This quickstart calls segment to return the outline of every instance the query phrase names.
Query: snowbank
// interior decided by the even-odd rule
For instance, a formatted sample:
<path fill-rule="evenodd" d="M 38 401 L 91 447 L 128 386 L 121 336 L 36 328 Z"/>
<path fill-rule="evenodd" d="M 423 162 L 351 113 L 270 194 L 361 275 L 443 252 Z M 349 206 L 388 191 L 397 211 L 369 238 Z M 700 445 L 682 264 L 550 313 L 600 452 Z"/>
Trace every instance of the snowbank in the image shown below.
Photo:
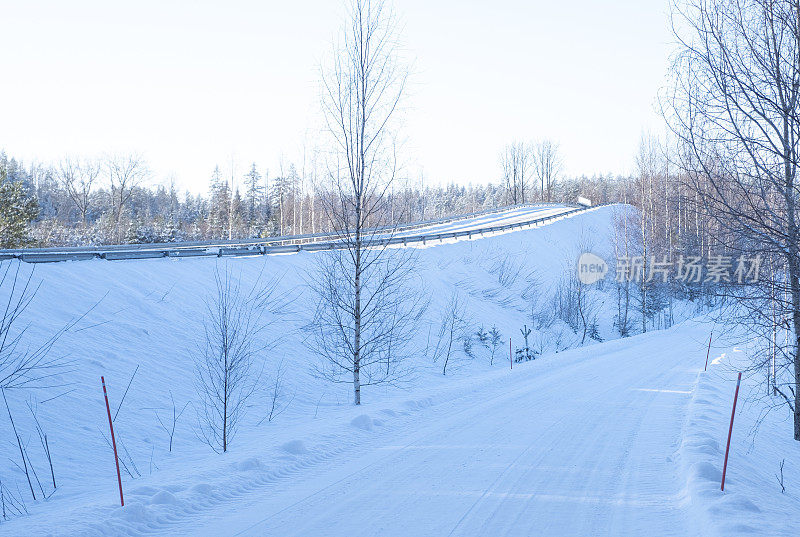
<path fill-rule="evenodd" d="M 689 406 L 678 456 L 686 484 L 685 494 L 697 527 L 702 529 L 704 535 L 715 536 L 751 535 L 800 536 L 800 443 L 793 440 L 791 414 L 784 405 L 764 415 L 765 403 L 762 393 L 766 390 L 764 379 L 743 375 L 734 423 L 724 492 L 721 491 L 721 479 L 727 438 L 738 370 L 745 370 L 747 363 L 747 350 L 736 347 L 713 347 L 708 371 L 699 373 Z M 779 481 L 781 460 L 785 460 L 783 475 L 786 491 L 782 493 Z"/>

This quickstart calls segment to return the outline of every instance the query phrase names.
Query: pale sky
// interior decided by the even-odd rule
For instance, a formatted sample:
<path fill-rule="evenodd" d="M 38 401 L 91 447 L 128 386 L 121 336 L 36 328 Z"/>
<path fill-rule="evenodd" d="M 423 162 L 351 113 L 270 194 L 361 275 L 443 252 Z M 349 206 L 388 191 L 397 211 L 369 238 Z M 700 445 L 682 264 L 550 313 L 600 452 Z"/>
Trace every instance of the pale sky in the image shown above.
<path fill-rule="evenodd" d="M 143 153 L 154 173 L 153 183 L 173 178 L 180 187 L 204 193 L 215 163 L 228 170 L 233 159 L 240 177 L 252 160 L 275 177 L 281 161 L 301 163 L 304 144 L 311 149 L 319 130 L 318 66 L 328 53 L 345 11 L 339 0 L 256 1 L 90 0 L 0 0 L 0 104 L 0 149 L 25 161 L 52 162 L 66 155 L 95 155 L 107 152 Z M 534 140 L 546 136 L 559 142 L 567 174 L 629 173 L 642 131 L 664 132 L 656 108 L 657 91 L 665 84 L 671 43 L 667 0 L 574 1 L 531 0 L 396 0 L 394 6 L 403 26 L 404 55 L 414 61 L 401 124 L 407 174 L 417 176 L 422 169 L 429 182 L 484 183 L 500 179 L 499 152 L 512 139 Z"/>

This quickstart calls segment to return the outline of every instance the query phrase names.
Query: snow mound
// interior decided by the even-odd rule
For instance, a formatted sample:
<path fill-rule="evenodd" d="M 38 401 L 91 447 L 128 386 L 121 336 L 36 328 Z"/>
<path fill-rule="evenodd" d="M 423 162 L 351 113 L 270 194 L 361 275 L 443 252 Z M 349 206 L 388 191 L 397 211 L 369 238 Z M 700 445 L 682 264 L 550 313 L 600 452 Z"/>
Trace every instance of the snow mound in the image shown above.
<path fill-rule="evenodd" d="M 152 496 L 158 493 L 160 489 L 150 486 L 141 486 L 128 491 L 126 491 L 126 495 L 139 496 Z"/>
<path fill-rule="evenodd" d="M 213 490 L 212 486 L 206 483 L 201 483 L 195 485 L 190 489 L 192 493 L 200 494 L 206 496 L 211 494 Z"/>
<path fill-rule="evenodd" d="M 405 402 L 405 406 L 411 410 L 421 410 L 429 407 L 434 403 L 431 397 L 427 397 L 417 400 L 410 400 Z"/>
<path fill-rule="evenodd" d="M 156 505 L 176 505 L 180 503 L 178 499 L 170 492 L 166 490 L 162 490 L 151 497 L 150 503 Z"/>
<path fill-rule="evenodd" d="M 282 450 L 290 454 L 295 455 L 300 455 L 308 453 L 308 451 L 303 441 L 301 440 L 293 440 L 283 444 L 281 447 Z"/>
<path fill-rule="evenodd" d="M 712 464 L 707 462 L 699 462 L 692 465 L 690 476 L 690 479 L 694 481 L 710 481 L 716 484 L 721 482 L 721 470 Z"/>
<path fill-rule="evenodd" d="M 374 423 L 371 417 L 365 414 L 362 414 L 353 419 L 350 423 L 354 427 L 367 431 L 372 431 L 373 429 Z"/>
<path fill-rule="evenodd" d="M 711 512 L 722 515 L 739 512 L 738 513 L 744 512 L 757 513 L 762 511 L 751 500 L 742 495 L 733 493 L 723 496 L 714 502 L 709 509 Z"/>
<path fill-rule="evenodd" d="M 235 467 L 240 471 L 246 472 L 260 470 L 264 468 L 259 458 L 252 457 L 244 460 L 240 462 Z"/>

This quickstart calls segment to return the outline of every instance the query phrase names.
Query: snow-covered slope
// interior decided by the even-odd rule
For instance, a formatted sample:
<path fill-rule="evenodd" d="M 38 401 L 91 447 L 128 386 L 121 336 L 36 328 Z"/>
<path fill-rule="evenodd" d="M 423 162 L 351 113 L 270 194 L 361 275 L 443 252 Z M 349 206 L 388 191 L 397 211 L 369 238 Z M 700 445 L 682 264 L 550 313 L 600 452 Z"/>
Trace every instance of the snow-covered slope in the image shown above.
<path fill-rule="evenodd" d="M 701 433 L 687 416 L 698 407 L 690 396 L 705 355 L 705 326 L 689 323 L 665 332 L 552 353 L 576 342 L 557 322 L 537 335 L 547 355 L 509 370 L 505 346 L 492 366 L 484 348 L 471 360 L 461 353 L 446 377 L 423 349 L 454 291 L 463 299 L 472 329 L 495 326 L 519 345 L 521 325 L 531 322 L 531 313 L 545 310 L 554 286 L 583 248 L 607 255 L 609 228 L 616 207 L 602 207 L 535 229 L 419 249 L 416 283 L 432 298 L 430 308 L 414 343 L 421 350 L 410 360 L 416 374 L 400 386 L 366 387 L 361 408 L 352 406 L 349 386 L 328 383 L 313 376 L 303 328 L 312 310 L 306 287 L 317 253 L 232 259 L 170 259 L 116 262 L 92 261 L 36 266 L 34 279 L 42 285 L 27 315 L 29 341 L 41 340 L 100 301 L 52 350 L 75 361 L 73 370 L 62 377 L 67 386 L 34 393 L 7 392 L 19 429 L 37 468 L 46 468 L 25 402 L 34 402 L 53 454 L 58 490 L 47 502 L 33 502 L 26 496 L 24 475 L 14 464 L 16 444 L 6 421 L 0 427 L 0 480 L 26 500 L 29 515 L 0 523 L 0 535 L 393 535 L 467 535 L 698 534 L 709 527 L 704 516 L 688 516 L 701 497 L 685 491 L 695 461 L 680 440 Z M 224 265 L 247 285 L 263 274 L 280 278 L 280 289 L 295 297 L 291 312 L 276 332 L 281 342 L 265 356 L 264 389 L 255 394 L 227 455 L 215 454 L 197 438 L 193 354 L 202 331 L 203 300 L 212 288 L 214 268 Z M 137 371 L 114 424 L 128 472 L 123 473 L 127 507 L 119 508 L 113 455 L 104 437 L 108 425 L 99 378 L 105 375 L 114 413 L 137 365 Z M 281 362 L 285 366 L 284 412 L 272 421 L 264 420 L 270 405 L 270 379 Z M 178 409 L 191 403 L 177 424 L 172 451 L 156 415 L 165 420 L 174 399 Z M 598 329 L 605 338 L 612 336 L 609 314 Z M 731 494 L 743 483 L 733 471 L 729 475 Z M 611 300 L 600 290 L 596 300 Z"/>
<path fill-rule="evenodd" d="M 88 315 L 61 337 L 51 353 L 73 361 L 74 369 L 55 381 L 67 386 L 32 393 L 20 390 L 7 392 L 22 437 L 29 442 L 29 454 L 43 474 L 46 466 L 26 403 L 37 403 L 37 415 L 47 433 L 54 460 L 58 491 L 48 502 L 28 502 L 29 518 L 0 525 L 0 533 L 18 524 L 41 523 L 39 529 L 62 526 L 52 515 L 61 506 L 114 503 L 116 479 L 113 457 L 109 456 L 107 421 L 100 383 L 103 374 L 109 387 L 112 407 L 117 407 L 132 375 L 137 371 L 114 424 L 124 461 L 125 488 L 132 489 L 148 478 L 170 472 L 197 471 L 238 457 L 271 441 L 278 429 L 327 422 L 331 413 L 350 411 L 351 391 L 347 384 L 330 384 L 313 376 L 311 362 L 315 359 L 303 341 L 313 307 L 306 287 L 320 253 L 303 252 L 291 255 L 224 259 L 175 259 L 71 262 L 21 267 L 22 274 L 34 269 L 33 280 L 41 285 L 22 322 L 27 326 L 26 343 L 42 342 L 67 323 L 88 311 Z M 417 375 L 401 387 L 365 387 L 364 403 L 375 404 L 420 386 L 428 396 L 450 382 L 423 352 L 429 332 L 435 333 L 443 310 L 454 292 L 460 294 L 473 328 L 497 326 L 505 338 L 519 339 L 519 328 L 529 319 L 532 285 L 542 279 L 542 291 L 562 273 L 564 262 L 574 262 L 578 237 L 598 237 L 601 246 L 614 209 L 608 206 L 553 222 L 540 228 L 467 241 L 430 245 L 419 249 L 415 286 L 424 287 L 432 302 L 414 345 L 422 351 L 411 359 Z M 196 437 L 195 353 L 202 336 L 205 298 L 213 293 L 214 270 L 224 268 L 241 280 L 244 289 L 259 279 L 279 278 L 279 291 L 293 296 L 292 311 L 269 336 L 280 339 L 279 345 L 264 356 L 264 390 L 253 397 L 228 456 L 218 457 Z M 0 458 L 0 478 L 5 486 L 23 491 L 28 486 L 13 456 L 16 443 L 8 423 L 4 419 L 0 434 L 4 456 Z M 271 422 L 263 419 L 268 412 L 270 380 L 281 363 L 285 369 L 285 412 Z M 156 417 L 165 420 L 172 408 L 172 397 L 179 408 L 191 403 L 177 425 L 173 451 L 168 451 L 168 437 Z M 462 355 L 452 363 L 451 373 L 466 375 L 489 368 L 487 356 L 482 353 L 473 361 Z"/>

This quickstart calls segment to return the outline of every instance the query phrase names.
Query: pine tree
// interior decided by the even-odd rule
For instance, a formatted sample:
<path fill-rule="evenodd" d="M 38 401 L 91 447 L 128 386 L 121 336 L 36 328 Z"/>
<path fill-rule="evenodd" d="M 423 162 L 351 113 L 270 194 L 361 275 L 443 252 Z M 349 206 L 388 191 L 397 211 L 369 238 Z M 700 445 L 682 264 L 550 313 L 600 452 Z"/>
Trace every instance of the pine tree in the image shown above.
<path fill-rule="evenodd" d="M 243 221 L 244 209 L 244 204 L 239 190 L 237 187 L 231 201 L 230 212 L 230 220 L 229 225 L 230 227 L 229 238 L 234 238 L 234 236 L 239 236 Z"/>
<path fill-rule="evenodd" d="M 293 188 L 298 179 L 297 172 L 295 166 L 291 163 L 288 174 L 276 178 L 273 182 L 273 188 L 272 197 L 275 217 L 277 221 L 277 227 L 280 235 L 284 235 L 288 232 L 289 224 L 292 220 L 293 194 Z"/>
<path fill-rule="evenodd" d="M 519 330 L 523 336 L 525 345 L 524 348 L 517 348 L 516 353 L 515 362 L 520 362 L 534 360 L 536 357 L 536 353 L 530 348 L 528 339 L 531 333 L 531 329 L 530 329 L 524 324 L 524 328 Z"/>
<path fill-rule="evenodd" d="M 250 170 L 245 176 L 245 180 L 246 192 L 245 197 L 247 212 L 247 222 L 251 227 L 260 223 L 262 217 L 260 209 L 260 201 L 262 198 L 264 190 L 264 186 L 261 182 L 261 176 L 257 169 L 256 164 L 253 163 Z"/>
<path fill-rule="evenodd" d="M 212 238 L 220 238 L 228 235 L 230 213 L 231 199 L 230 189 L 227 181 L 222 179 L 221 172 L 218 166 L 213 171 L 210 187 L 209 222 L 209 231 Z"/>
<path fill-rule="evenodd" d="M 21 181 L 15 181 L 7 180 L 7 172 L 3 167 L 0 171 L 0 248 L 14 248 L 29 245 L 32 241 L 28 236 L 30 222 L 39 215 L 39 207 L 36 198 L 31 196 Z"/>

